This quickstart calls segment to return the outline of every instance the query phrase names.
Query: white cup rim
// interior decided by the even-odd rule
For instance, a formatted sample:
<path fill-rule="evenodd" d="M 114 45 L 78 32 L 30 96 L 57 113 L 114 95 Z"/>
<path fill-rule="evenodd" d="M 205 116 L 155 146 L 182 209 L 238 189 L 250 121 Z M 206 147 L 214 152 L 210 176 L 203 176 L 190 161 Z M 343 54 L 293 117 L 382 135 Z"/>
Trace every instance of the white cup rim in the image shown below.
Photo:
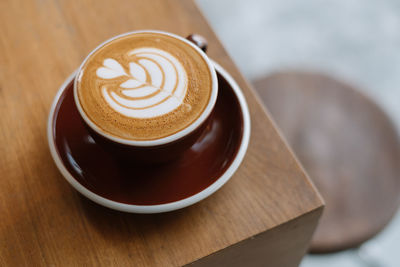
<path fill-rule="evenodd" d="M 51 107 L 48 120 L 47 131 L 48 143 L 52 157 L 57 167 L 67 182 L 83 195 L 93 201 L 103 206 L 116 210 L 133 213 L 161 213 L 180 209 L 196 203 L 204 199 L 212 194 L 222 187 L 233 175 L 239 167 L 246 153 L 250 138 L 250 132 L 251 126 L 249 110 L 244 96 L 239 86 L 229 74 L 221 66 L 214 62 L 215 68 L 229 84 L 232 88 L 237 98 L 242 112 L 243 120 L 243 133 L 240 145 L 237 154 L 229 167 L 216 181 L 203 190 L 191 196 L 181 200 L 164 204 L 152 205 L 135 205 L 122 203 L 105 198 L 91 191 L 79 183 L 66 168 L 62 161 L 55 145 L 53 126 L 53 120 L 55 111 L 60 98 L 66 87 L 76 75 L 76 71 L 63 83 L 55 97 Z"/>
<path fill-rule="evenodd" d="M 168 144 L 181 139 L 184 137 L 189 135 L 202 125 L 205 120 L 209 117 L 215 105 L 218 92 L 218 82 L 216 72 L 213 64 L 206 54 L 197 46 L 188 40 L 178 35 L 164 31 L 154 30 L 140 30 L 138 31 L 132 31 L 115 36 L 103 42 L 89 53 L 79 67 L 77 73 L 77 77 L 74 81 L 73 92 L 74 90 L 74 101 L 80 115 L 88 126 L 97 133 L 105 138 L 114 142 L 135 147 L 153 147 Z M 196 120 L 187 127 L 176 133 L 162 138 L 151 140 L 131 140 L 122 138 L 108 134 L 105 132 L 88 118 L 81 105 L 79 99 L 77 92 L 77 84 L 82 74 L 82 68 L 93 53 L 97 51 L 108 43 L 116 39 L 133 34 L 137 34 L 139 33 L 154 33 L 166 35 L 182 41 L 195 49 L 205 61 L 211 74 L 212 88 L 209 102 L 204 110 Z"/>

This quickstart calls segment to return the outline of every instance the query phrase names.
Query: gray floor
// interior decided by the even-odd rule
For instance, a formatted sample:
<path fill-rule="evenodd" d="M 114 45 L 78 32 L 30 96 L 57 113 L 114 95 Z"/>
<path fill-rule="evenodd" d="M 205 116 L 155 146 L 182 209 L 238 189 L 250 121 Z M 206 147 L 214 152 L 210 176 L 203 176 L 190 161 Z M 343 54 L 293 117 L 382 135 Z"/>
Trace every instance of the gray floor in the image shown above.
<path fill-rule="evenodd" d="M 322 72 L 347 82 L 362 90 L 379 104 L 388 114 L 400 131 L 400 1 L 394 0 L 387 1 L 359 0 L 255 0 L 197 0 L 198 4 L 221 39 L 226 48 L 241 70 L 249 80 L 282 70 L 297 69 Z M 326 256 L 307 256 L 300 267 L 335 266 L 347 267 L 372 266 L 386 266 L 395 267 L 400 266 L 400 213 L 384 232 L 363 246 L 361 250 L 343 252 Z"/>

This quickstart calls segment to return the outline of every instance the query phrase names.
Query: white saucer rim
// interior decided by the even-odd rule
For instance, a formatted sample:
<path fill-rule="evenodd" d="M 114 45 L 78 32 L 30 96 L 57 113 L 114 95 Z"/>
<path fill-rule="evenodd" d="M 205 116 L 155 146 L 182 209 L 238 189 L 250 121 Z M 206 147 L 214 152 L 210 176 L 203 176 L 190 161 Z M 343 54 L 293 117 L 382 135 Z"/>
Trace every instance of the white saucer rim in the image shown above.
<path fill-rule="evenodd" d="M 57 167 L 68 183 L 80 193 L 91 200 L 103 206 L 119 211 L 133 213 L 144 213 L 149 214 L 167 212 L 180 209 L 194 204 L 206 198 L 214 193 L 222 187 L 233 175 L 239 167 L 246 153 L 250 138 L 250 130 L 251 124 L 248 106 L 244 96 L 240 88 L 231 75 L 215 61 L 211 60 L 217 72 L 222 75 L 225 80 L 229 83 L 235 94 L 241 108 L 243 119 L 243 133 L 241 143 L 238 151 L 233 161 L 226 171 L 213 183 L 203 190 L 187 198 L 169 203 L 154 205 L 135 205 L 117 202 L 103 197 L 94 193 L 79 183 L 67 169 L 64 165 L 57 151 L 53 135 L 53 117 L 60 97 L 69 83 L 73 80 L 76 75 L 77 71 L 74 71 L 64 82 L 59 89 L 53 101 L 48 118 L 47 133 L 49 148 L 53 159 Z"/>

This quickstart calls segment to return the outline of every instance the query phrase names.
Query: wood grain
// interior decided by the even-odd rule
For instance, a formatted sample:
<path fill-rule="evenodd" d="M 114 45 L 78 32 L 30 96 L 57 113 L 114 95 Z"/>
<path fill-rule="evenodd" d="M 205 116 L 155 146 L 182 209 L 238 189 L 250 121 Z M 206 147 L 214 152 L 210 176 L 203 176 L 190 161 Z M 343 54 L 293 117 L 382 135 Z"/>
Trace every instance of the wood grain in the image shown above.
<path fill-rule="evenodd" d="M 216 252 L 223 255 L 226 248 L 274 228 L 283 235 L 287 228 L 276 228 L 282 225 L 296 223 L 303 216 L 312 216 L 303 225 L 311 230 L 315 227 L 318 217 L 312 215 L 321 211 L 323 203 L 315 189 L 267 116 L 264 109 L 236 68 L 192 0 L 113 1 L 99 0 L 69 1 L 44 0 L 38 1 L 0 1 L 0 153 L 0 208 L 2 215 L 0 222 L 0 266 L 7 266 L 171 266 L 178 266 L 187 264 Z M 51 102 L 59 86 L 97 44 L 117 34 L 137 29 L 156 29 L 169 31 L 184 36 L 195 32 L 206 37 L 209 43 L 208 54 L 230 72 L 242 88 L 249 104 L 253 124 L 249 149 L 243 163 L 229 183 L 217 193 L 200 203 L 180 211 L 156 215 L 136 215 L 119 213 L 99 206 L 83 198 L 68 185 L 56 168 L 48 151 L 46 135 L 46 122 Z M 292 232 L 295 243 L 286 253 L 295 267 L 308 244 L 310 233 L 305 236 L 298 233 L 304 228 L 298 227 Z M 288 244 L 284 242 L 276 246 L 269 246 L 271 255 Z M 287 266 L 283 259 L 277 258 L 274 266 Z"/>
<path fill-rule="evenodd" d="M 282 72 L 260 79 L 255 85 L 265 103 L 323 196 L 327 205 L 310 247 L 312 252 L 324 253 L 336 251 L 358 246 L 384 228 L 397 210 L 400 203 L 400 142 L 394 126 L 385 114 L 377 105 L 351 86 L 327 76 L 315 73 L 289 72 Z"/>

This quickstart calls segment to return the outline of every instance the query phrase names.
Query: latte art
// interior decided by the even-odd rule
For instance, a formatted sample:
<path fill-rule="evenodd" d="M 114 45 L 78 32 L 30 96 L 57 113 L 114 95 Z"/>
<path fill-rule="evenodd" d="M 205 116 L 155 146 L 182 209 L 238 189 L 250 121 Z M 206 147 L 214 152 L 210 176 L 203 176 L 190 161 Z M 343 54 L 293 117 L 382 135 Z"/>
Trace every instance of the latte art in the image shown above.
<path fill-rule="evenodd" d="M 108 58 L 104 60 L 103 66 L 97 69 L 96 73 L 99 78 L 106 79 L 113 79 L 122 76 L 128 78 L 117 87 L 105 85 L 102 88 L 102 94 L 107 103 L 116 111 L 128 117 L 137 118 L 150 118 L 160 116 L 169 113 L 182 105 L 187 91 L 187 75 L 181 63 L 169 53 L 159 49 L 147 47 L 133 50 L 128 53 L 128 56 L 132 56 L 135 60 L 129 63 L 129 73 L 125 72 L 124 68 L 114 59 Z"/>
<path fill-rule="evenodd" d="M 157 32 L 136 32 L 111 39 L 94 50 L 85 60 L 79 70 L 74 87 L 75 101 L 83 117 L 90 123 L 89 127 L 96 127 L 96 131 L 101 132 L 105 135 L 133 141 L 154 140 L 172 135 L 194 124 L 207 108 L 216 101 L 216 92 L 213 80 L 217 77 L 201 51 L 186 41 L 168 34 Z"/>

